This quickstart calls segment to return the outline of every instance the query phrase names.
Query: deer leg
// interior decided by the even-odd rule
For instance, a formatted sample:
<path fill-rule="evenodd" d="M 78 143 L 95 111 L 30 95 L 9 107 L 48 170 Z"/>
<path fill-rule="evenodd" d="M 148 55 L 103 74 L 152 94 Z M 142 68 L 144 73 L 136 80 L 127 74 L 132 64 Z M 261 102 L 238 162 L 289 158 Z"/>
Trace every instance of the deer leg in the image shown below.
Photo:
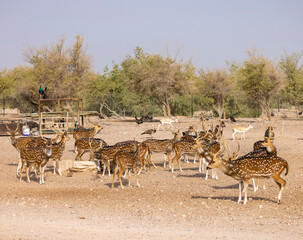
<path fill-rule="evenodd" d="M 239 183 L 239 194 L 238 203 L 240 203 L 242 198 L 241 199 L 242 185 L 242 180 L 240 180 Z"/>
<path fill-rule="evenodd" d="M 19 181 L 22 182 L 22 171 L 24 163 L 24 160 L 23 162 L 22 160 L 21 165 L 20 171 L 21 169 L 20 173 L 20 176 Z"/>
<path fill-rule="evenodd" d="M 286 183 L 287 182 L 283 179 L 282 179 L 280 175 L 272 175 L 272 177 L 275 181 L 279 187 L 278 202 L 279 204 L 281 200 L 281 195 Z"/>
<path fill-rule="evenodd" d="M 166 153 L 164 153 L 163 158 L 163 167 L 166 168 L 166 165 L 167 157 Z"/>
<path fill-rule="evenodd" d="M 128 186 L 132 185 L 130 184 L 131 170 L 131 169 L 127 169 L 125 170 L 129 172 L 128 177 Z"/>
<path fill-rule="evenodd" d="M 138 181 L 137 168 L 136 167 L 132 168 L 134 169 L 135 176 L 137 183 L 137 185 L 140 189 L 140 185 Z"/>
<path fill-rule="evenodd" d="M 245 193 L 244 202 L 244 206 L 247 202 L 247 196 L 248 188 L 249 180 L 245 180 L 243 181 L 244 187 L 244 195 Z"/>
<path fill-rule="evenodd" d="M 182 168 L 181 167 L 181 162 L 180 164 L 181 160 L 181 157 L 178 158 L 178 163 L 180 171 L 183 172 Z"/>
<path fill-rule="evenodd" d="M 119 181 L 122 188 L 123 189 L 124 189 L 121 178 L 122 174 L 124 171 L 124 166 L 119 165 L 121 166 L 120 167 L 118 175 Z"/>
<path fill-rule="evenodd" d="M 28 165 L 26 165 L 25 170 L 28 183 L 32 182 L 30 181 L 29 170 L 30 169 Z"/>
<path fill-rule="evenodd" d="M 61 165 L 61 161 L 62 160 L 58 159 L 55 161 L 57 162 L 58 172 L 59 175 L 62 176 Z M 44 171 L 44 170 L 43 169 L 43 171 Z"/>
<path fill-rule="evenodd" d="M 20 175 L 20 171 L 22 171 L 22 162 L 21 158 L 19 158 L 17 168 L 17 173 L 16 174 L 18 178 Z"/>
<path fill-rule="evenodd" d="M 53 173 L 55 176 L 56 172 L 57 164 L 56 159 L 53 159 L 53 166 L 54 168 Z"/>
<path fill-rule="evenodd" d="M 107 161 L 107 166 L 108 174 L 110 177 L 110 163 L 109 159 L 105 160 Z"/>
<path fill-rule="evenodd" d="M 264 191 L 266 188 L 265 183 L 265 179 L 263 179 L 263 187 Z"/>
<path fill-rule="evenodd" d="M 118 169 L 117 165 L 114 170 L 113 177 L 113 179 L 111 188 L 115 187 L 114 186 L 114 182 Z"/>
<path fill-rule="evenodd" d="M 233 132 L 232 136 L 233 138 L 234 141 L 235 139 L 235 133 L 237 132 Z"/>

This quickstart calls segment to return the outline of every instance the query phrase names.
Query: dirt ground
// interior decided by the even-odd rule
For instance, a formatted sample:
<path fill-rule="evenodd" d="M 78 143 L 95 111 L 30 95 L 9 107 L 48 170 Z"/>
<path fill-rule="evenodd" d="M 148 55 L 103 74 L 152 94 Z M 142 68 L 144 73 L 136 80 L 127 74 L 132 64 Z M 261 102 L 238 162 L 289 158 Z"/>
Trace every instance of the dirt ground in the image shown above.
<path fill-rule="evenodd" d="M 273 180 L 266 180 L 266 190 L 260 188 L 255 194 L 250 184 L 247 204 L 237 203 L 238 195 L 238 181 L 219 172 L 219 180 L 210 179 L 204 180 L 205 173 L 198 173 L 198 163 L 194 164 L 192 160 L 188 163 L 182 161 L 183 173 L 176 167 L 173 173 L 167 168 L 163 168 L 163 154 L 152 154 L 157 167 L 139 175 L 140 189 L 136 185 L 133 175 L 131 179 L 131 186 L 122 190 L 116 179 L 115 189 L 111 189 L 112 176 L 103 176 L 99 173 L 86 172 L 69 174 L 65 173 L 61 177 L 52 173 L 52 162 L 48 163 L 45 175 L 45 184 L 41 185 L 32 177 L 32 183 L 20 182 L 16 177 L 18 154 L 11 144 L 9 137 L 0 137 L 1 162 L 0 187 L 0 239 L 242 239 L 303 239 L 303 130 L 303 121 L 286 120 L 283 133 L 275 142 L 280 157 L 284 158 L 289 162 L 290 170 L 287 176 L 282 176 L 287 182 L 282 198 L 281 204 L 277 204 L 278 187 Z M 144 141 L 143 131 L 153 127 L 157 127 L 158 123 L 145 123 L 138 126 L 135 122 L 103 121 L 104 128 L 97 136 L 110 144 L 135 138 L 140 141 Z M 232 126 L 238 125 L 246 126 L 250 123 L 254 126 L 246 134 L 246 140 L 240 140 L 241 155 L 251 151 L 254 142 L 263 139 L 265 128 L 260 119 L 244 119 L 236 123 L 228 122 L 223 134 L 229 141 L 232 149 L 236 150 L 236 144 L 232 139 Z M 191 124 L 200 129 L 200 122 L 189 118 L 181 118 L 174 125 L 185 131 Z M 75 155 L 73 148 L 74 140 L 71 135 L 71 140 L 67 143 L 63 159 L 74 159 Z M 168 131 L 158 131 L 153 136 L 158 139 L 171 138 L 172 134 Z M 275 130 L 276 135 L 280 135 L 281 121 Z M 88 159 L 88 153 L 83 156 Z M 127 186 L 127 179 L 123 182 Z"/>

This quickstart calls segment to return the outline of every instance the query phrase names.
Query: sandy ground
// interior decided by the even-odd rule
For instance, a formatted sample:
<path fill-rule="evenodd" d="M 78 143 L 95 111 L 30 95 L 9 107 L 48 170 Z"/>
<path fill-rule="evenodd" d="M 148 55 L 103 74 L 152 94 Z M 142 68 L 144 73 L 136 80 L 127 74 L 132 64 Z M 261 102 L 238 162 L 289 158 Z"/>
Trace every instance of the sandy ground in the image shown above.
<path fill-rule="evenodd" d="M 33 178 L 32 183 L 21 182 L 15 177 L 18 154 L 10 142 L 10 137 L 0 137 L 1 162 L 0 187 L 0 239 L 164 239 L 303 239 L 303 155 L 303 121 L 286 120 L 282 137 L 276 139 L 275 144 L 278 149 L 278 156 L 285 158 L 290 164 L 290 173 L 283 177 L 287 182 L 282 198 L 282 203 L 277 205 L 278 187 L 273 180 L 266 180 L 266 190 L 260 188 L 255 194 L 250 184 L 248 195 L 249 199 L 246 205 L 237 203 L 238 193 L 238 182 L 220 172 L 218 180 L 211 179 L 205 180 L 205 173 L 198 173 L 198 164 L 182 162 L 183 172 L 177 170 L 173 173 L 167 168 L 163 168 L 163 154 L 156 154 L 152 156 L 158 168 L 143 172 L 139 177 L 141 188 L 136 187 L 134 176 L 131 180 L 131 186 L 122 190 L 117 181 L 114 190 L 110 188 L 112 177 L 90 172 L 56 175 L 52 174 L 52 163 L 48 163 L 45 175 L 45 184 L 41 185 Z M 145 123 L 139 126 L 134 122 L 125 122 L 103 121 L 105 128 L 96 136 L 104 139 L 109 144 L 131 139 L 144 140 L 140 133 L 150 128 L 156 127 L 158 123 Z M 232 149 L 236 150 L 236 143 L 231 140 L 232 126 L 236 125 L 247 126 L 249 121 L 254 127 L 246 133 L 246 140 L 241 140 L 241 155 L 251 151 L 254 142 L 263 138 L 265 128 L 257 118 L 235 123 L 228 122 L 224 132 Z M 197 120 L 182 117 L 179 122 L 174 125 L 185 131 L 191 124 L 201 127 Z M 74 159 L 73 147 L 74 141 L 72 137 L 66 146 L 63 159 Z M 153 138 L 171 138 L 172 134 L 167 131 L 157 131 Z M 281 122 L 275 131 L 279 136 Z M 83 158 L 89 158 L 87 153 Z M 127 179 L 123 182 L 127 186 Z"/>

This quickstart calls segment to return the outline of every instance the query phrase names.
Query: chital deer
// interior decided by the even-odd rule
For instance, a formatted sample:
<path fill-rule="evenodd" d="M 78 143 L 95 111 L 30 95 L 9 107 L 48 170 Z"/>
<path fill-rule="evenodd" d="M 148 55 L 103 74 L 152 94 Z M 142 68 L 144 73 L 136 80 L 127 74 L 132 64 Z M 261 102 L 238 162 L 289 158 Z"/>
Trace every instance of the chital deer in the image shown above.
<path fill-rule="evenodd" d="M 201 139 L 196 139 L 192 147 L 200 156 L 199 167 L 199 172 L 202 172 L 204 169 L 204 164 L 207 168 L 207 166 L 210 161 L 212 161 L 213 155 L 217 153 L 220 149 L 220 144 L 217 142 L 216 141 L 209 143 L 206 142 Z M 218 179 L 218 176 L 215 170 L 216 169 L 212 169 L 212 178 Z M 208 169 L 206 168 L 206 172 L 205 179 L 206 181 L 208 178 Z"/>
<path fill-rule="evenodd" d="M 241 134 L 241 139 L 245 139 L 245 132 L 254 127 L 250 124 L 249 125 L 249 126 L 245 128 L 246 127 L 235 127 L 231 130 L 233 130 L 233 134 L 232 135 L 234 141 L 235 139 L 235 134 L 237 133 L 241 133 L 242 135 Z"/>
<path fill-rule="evenodd" d="M 86 151 L 90 151 L 90 162 L 93 158 L 93 152 L 102 148 L 105 146 L 107 146 L 107 144 L 103 139 L 97 138 L 81 138 L 77 140 L 76 139 L 74 146 L 75 151 L 77 155 L 76 156 L 75 160 L 78 161 L 78 160 L 82 161 L 82 157 L 83 155 Z"/>
<path fill-rule="evenodd" d="M 159 123 L 158 128 L 157 130 L 158 132 L 161 125 L 163 131 L 165 131 L 164 127 L 165 123 L 166 125 L 170 125 L 170 129 L 171 128 L 173 127 L 172 123 L 177 122 L 178 122 L 178 119 L 177 118 L 173 119 L 172 119 L 166 118 L 168 119 L 161 119 L 160 121 L 160 125 Z"/>
<path fill-rule="evenodd" d="M 248 203 L 247 202 L 247 192 L 249 180 L 253 178 L 267 178 L 272 177 L 279 186 L 278 203 L 280 203 L 281 199 L 281 195 L 285 185 L 286 181 L 280 177 L 285 168 L 286 170 L 285 174 L 286 176 L 289 170 L 288 162 L 280 157 L 274 156 L 250 157 L 239 159 L 232 161 L 228 161 L 221 158 L 218 153 L 214 155 L 213 160 L 209 163 L 208 168 L 218 168 L 225 174 L 234 178 L 239 181 L 239 197 L 238 202 L 241 202 L 242 182 L 244 185 L 244 191 L 245 195 L 244 200 L 244 204 Z"/>
<path fill-rule="evenodd" d="M 30 169 L 33 165 L 38 168 L 39 172 L 39 183 L 42 184 L 44 183 L 44 168 L 51 156 L 52 152 L 52 148 L 51 141 L 47 141 L 47 144 L 43 147 L 35 147 L 37 148 L 26 147 L 21 150 L 21 155 L 22 163 L 21 170 L 22 168 L 23 167 L 24 163 L 26 163 L 26 167 L 25 169 L 27 177 L 28 182 L 30 183 L 29 171 Z M 20 183 L 22 180 L 22 171 L 21 171 L 20 176 Z"/>
<path fill-rule="evenodd" d="M 105 146 L 95 151 L 94 154 L 95 159 L 99 160 L 99 162 L 102 162 L 104 166 L 103 171 L 103 176 L 105 173 L 106 168 L 107 168 L 109 176 L 110 176 L 111 167 L 111 163 L 113 160 L 115 154 L 119 151 L 123 151 L 130 152 L 134 151 L 134 146 L 139 143 L 136 141 L 127 141 L 127 142 L 111 146 Z M 144 163 L 143 164 L 143 159 L 146 155 L 147 154 L 146 150 L 148 150 L 146 148 L 141 150 L 140 145 L 139 149 L 141 166 L 143 167 Z M 144 145 L 143 143 L 142 146 Z"/>
<path fill-rule="evenodd" d="M 17 169 L 17 174 L 16 172 L 17 178 L 22 170 L 21 154 L 20 156 L 21 151 L 26 145 L 29 142 L 33 139 L 35 138 L 33 137 L 22 137 L 16 138 L 17 132 L 19 128 L 19 123 L 17 123 L 17 126 L 15 130 L 11 130 L 7 124 L 5 124 L 6 128 L 8 131 L 7 133 L 9 134 L 11 139 L 11 143 L 16 149 L 19 153 L 19 159 Z"/>
<path fill-rule="evenodd" d="M 112 188 L 114 187 L 114 183 L 117 172 L 119 166 L 119 171 L 118 176 L 121 187 L 124 189 L 121 179 L 121 177 L 124 171 L 127 170 L 129 171 L 133 169 L 137 183 L 137 186 L 140 187 L 140 185 L 138 181 L 137 167 L 140 161 L 139 145 L 141 145 L 137 142 L 135 143 L 136 147 L 135 151 L 130 152 L 126 151 L 119 151 L 115 153 L 113 161 L 114 161 L 114 166 L 115 166 L 113 175 Z M 130 173 L 129 176 L 129 184 L 128 184 L 130 187 Z"/>
<path fill-rule="evenodd" d="M 162 152 L 164 153 L 164 157 L 163 161 L 164 169 L 166 166 L 166 161 L 167 159 L 170 167 L 170 158 L 172 150 L 172 144 L 176 141 L 180 139 L 181 135 L 179 129 L 175 132 L 171 131 L 174 135 L 173 139 L 149 139 L 142 142 L 149 147 L 150 151 L 148 158 L 148 161 L 153 163 L 153 160 L 152 162 L 151 157 L 152 153 L 157 152 Z"/>
<path fill-rule="evenodd" d="M 87 129 L 82 127 L 75 129 L 73 133 L 73 138 L 74 136 L 75 141 L 81 138 L 94 138 L 95 135 L 100 132 L 103 128 L 103 126 L 102 126 L 97 123 L 95 123 L 91 122 L 90 118 L 88 118 L 89 123 L 94 124 L 94 127 L 91 129 Z"/>

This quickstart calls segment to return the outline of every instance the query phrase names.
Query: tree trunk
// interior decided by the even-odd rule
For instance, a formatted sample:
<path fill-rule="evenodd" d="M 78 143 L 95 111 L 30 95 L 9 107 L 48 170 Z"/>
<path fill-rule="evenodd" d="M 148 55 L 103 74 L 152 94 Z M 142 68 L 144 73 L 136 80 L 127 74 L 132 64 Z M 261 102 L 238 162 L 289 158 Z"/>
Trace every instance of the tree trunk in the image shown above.
<path fill-rule="evenodd" d="M 167 99 L 164 103 L 163 101 L 163 106 L 165 107 L 167 114 L 168 117 L 171 118 L 171 109 L 168 101 Z"/>
<path fill-rule="evenodd" d="M 164 117 L 167 117 L 166 108 L 165 104 L 163 102 L 162 105 L 163 113 Z"/>
<path fill-rule="evenodd" d="M 267 103 L 260 101 L 261 108 L 262 108 L 264 112 L 265 110 L 268 120 L 271 121 L 271 114 L 270 109 Z"/>

